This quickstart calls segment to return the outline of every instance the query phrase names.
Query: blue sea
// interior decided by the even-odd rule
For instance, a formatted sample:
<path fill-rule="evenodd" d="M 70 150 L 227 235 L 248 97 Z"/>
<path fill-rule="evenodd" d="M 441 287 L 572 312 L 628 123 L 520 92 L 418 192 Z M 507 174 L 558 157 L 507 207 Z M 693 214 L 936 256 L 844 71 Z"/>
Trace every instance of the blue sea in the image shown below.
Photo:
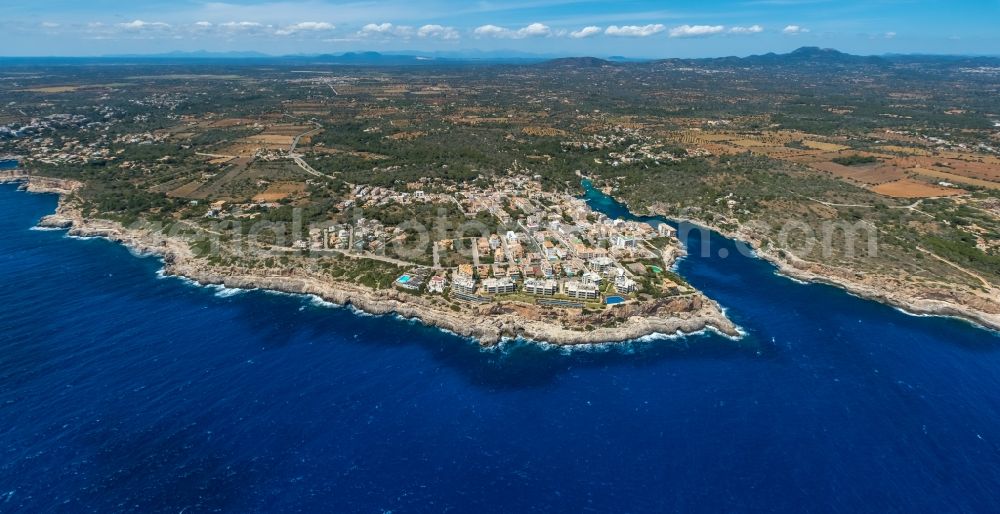
<path fill-rule="evenodd" d="M 568 351 L 519 341 L 488 351 L 467 340 L 396 318 L 365 316 L 305 297 L 204 288 L 157 275 L 162 263 L 101 239 L 75 240 L 61 231 L 31 230 L 39 218 L 55 209 L 55 196 L 23 194 L 7 184 L 0 193 L 0 512 L 474 512 L 479 513 L 576 512 L 995 512 L 1000 504 L 1000 336 L 954 319 L 914 317 L 827 286 L 800 284 L 776 275 L 771 264 L 737 253 L 732 242 L 711 234 L 712 255 L 696 253 L 680 262 L 679 273 L 724 305 L 748 335 L 738 342 L 711 334 Z M 591 191 L 592 204 L 612 214 L 625 214 L 621 207 Z"/>

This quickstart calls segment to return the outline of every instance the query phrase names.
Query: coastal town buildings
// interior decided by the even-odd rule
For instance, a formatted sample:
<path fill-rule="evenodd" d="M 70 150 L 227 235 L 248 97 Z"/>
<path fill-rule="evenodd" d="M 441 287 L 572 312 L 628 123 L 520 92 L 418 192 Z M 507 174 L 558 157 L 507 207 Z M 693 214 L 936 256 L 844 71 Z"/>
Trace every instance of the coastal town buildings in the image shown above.
<path fill-rule="evenodd" d="M 600 293 L 599 289 L 596 285 L 577 281 L 568 281 L 565 285 L 565 294 L 571 298 L 585 300 L 596 300 L 600 298 Z"/>
<path fill-rule="evenodd" d="M 488 278 L 483 281 L 482 285 L 484 293 L 492 295 L 514 293 L 516 290 L 516 285 L 508 276 L 503 278 Z"/>
<path fill-rule="evenodd" d="M 559 285 L 556 280 L 548 279 L 532 279 L 524 280 L 524 292 L 528 294 L 542 296 L 551 296 L 556 294 L 559 289 Z"/>
<path fill-rule="evenodd" d="M 476 294 L 476 281 L 470 276 L 464 275 L 460 273 L 453 275 L 451 288 L 454 292 L 462 294 L 471 295 Z"/>

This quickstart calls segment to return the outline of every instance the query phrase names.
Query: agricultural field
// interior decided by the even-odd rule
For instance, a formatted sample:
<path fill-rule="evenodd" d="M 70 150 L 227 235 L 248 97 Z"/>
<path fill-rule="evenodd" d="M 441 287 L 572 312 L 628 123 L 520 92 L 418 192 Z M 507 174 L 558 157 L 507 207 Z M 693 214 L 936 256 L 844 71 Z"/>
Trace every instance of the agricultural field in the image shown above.
<path fill-rule="evenodd" d="M 1 153 L 17 156 L 36 173 L 81 179 L 88 185 L 79 193 L 92 208 L 112 216 L 202 220 L 208 214 L 283 219 L 296 207 L 309 219 L 332 223 L 356 223 L 357 210 L 388 228 L 409 217 L 431 223 L 437 214 L 407 206 L 417 192 L 437 199 L 431 205 L 478 205 L 466 192 L 509 177 L 531 176 L 547 192 L 580 194 L 580 178 L 587 177 L 639 210 L 652 210 L 734 232 L 758 222 L 868 221 L 878 227 L 884 244 L 878 258 L 859 261 L 836 255 L 806 257 L 866 274 L 900 270 L 915 279 L 975 282 L 946 262 L 1000 282 L 996 261 L 997 212 L 991 208 L 1000 194 L 1000 133 L 991 120 L 1000 110 L 996 79 L 962 72 L 970 63 L 836 63 L 825 65 L 682 60 L 630 63 L 563 62 L 497 66 L 349 67 L 302 63 L 257 67 L 233 63 L 208 69 L 196 64 L 148 64 L 123 67 L 28 67 L 0 88 Z M 497 231 L 530 215 L 530 204 L 502 204 L 484 219 Z M 442 250 L 437 258 L 448 267 L 469 263 L 470 256 Z M 475 213 L 448 210 L 445 217 L 457 221 Z M 216 214 L 220 201 L 231 210 Z M 742 80 L 727 80 L 738 69 Z M 926 251 L 944 260 L 926 259 Z"/>

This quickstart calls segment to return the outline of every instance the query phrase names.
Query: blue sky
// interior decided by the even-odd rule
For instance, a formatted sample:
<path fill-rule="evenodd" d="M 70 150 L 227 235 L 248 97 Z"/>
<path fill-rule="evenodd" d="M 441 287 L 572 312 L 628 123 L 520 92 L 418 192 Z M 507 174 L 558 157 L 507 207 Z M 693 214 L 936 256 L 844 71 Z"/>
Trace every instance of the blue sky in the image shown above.
<path fill-rule="evenodd" d="M 368 1 L 307 0 L 237 0 L 221 1 L 181 0 L 67 0 L 31 1 L 5 0 L 0 8 L 0 25 L 7 36 L 2 54 L 11 55 L 91 55 L 185 51 L 257 51 L 273 54 L 342 52 L 361 50 L 390 51 L 512 51 L 544 54 L 647 57 L 702 57 L 788 51 L 801 46 L 824 46 L 860 54 L 903 53 L 952 53 L 1000 55 L 1000 0 L 703 0 L 598 2 L 585 0 L 501 1 L 408 0 Z"/>

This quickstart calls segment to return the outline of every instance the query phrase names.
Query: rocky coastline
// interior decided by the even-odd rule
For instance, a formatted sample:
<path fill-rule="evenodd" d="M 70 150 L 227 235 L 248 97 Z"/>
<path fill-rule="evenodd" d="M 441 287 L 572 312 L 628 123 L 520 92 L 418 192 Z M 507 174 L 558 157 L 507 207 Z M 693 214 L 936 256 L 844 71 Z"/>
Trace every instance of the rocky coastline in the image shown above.
<path fill-rule="evenodd" d="M 211 266 L 196 258 L 186 242 L 169 238 L 160 233 L 127 228 L 113 221 L 85 218 L 69 198 L 83 185 L 76 181 L 33 176 L 20 170 L 0 172 L 0 182 L 20 182 L 24 191 L 60 194 L 60 200 L 55 214 L 44 217 L 38 226 L 66 229 L 70 235 L 85 237 L 99 237 L 120 243 L 139 253 L 159 256 L 164 260 L 164 274 L 183 277 L 202 285 L 219 285 L 229 288 L 270 290 L 294 294 L 313 295 L 333 304 L 352 306 L 364 312 L 377 315 L 398 315 L 478 341 L 482 346 L 492 346 L 508 339 L 521 339 L 557 345 L 586 345 L 624 342 L 657 335 L 689 334 L 710 330 L 734 339 L 742 336 L 740 329 L 729 319 L 718 304 L 699 294 L 679 311 L 668 316 L 631 316 L 622 324 L 613 328 L 601 327 L 585 330 L 571 330 L 547 321 L 527 319 L 516 311 L 489 312 L 476 315 L 449 311 L 432 305 L 425 299 L 391 290 L 374 290 L 357 285 L 295 273 L 275 276 L 220 269 Z"/>
<path fill-rule="evenodd" d="M 776 266 L 778 274 L 803 282 L 824 284 L 840 288 L 853 295 L 895 307 L 908 314 L 919 316 L 932 316 L 958 318 L 993 331 L 1000 331 L 1000 290 L 993 301 L 978 296 L 968 295 L 951 297 L 952 301 L 928 297 L 939 293 L 927 291 L 899 289 L 888 285 L 852 277 L 849 270 L 835 269 L 829 266 L 796 258 L 789 252 L 785 252 L 785 257 L 780 256 L 777 251 L 766 249 L 760 239 L 745 231 L 729 231 L 699 220 L 681 220 L 716 232 L 726 237 L 749 245 L 758 257 Z M 670 218 L 654 206 L 650 215 Z"/>

